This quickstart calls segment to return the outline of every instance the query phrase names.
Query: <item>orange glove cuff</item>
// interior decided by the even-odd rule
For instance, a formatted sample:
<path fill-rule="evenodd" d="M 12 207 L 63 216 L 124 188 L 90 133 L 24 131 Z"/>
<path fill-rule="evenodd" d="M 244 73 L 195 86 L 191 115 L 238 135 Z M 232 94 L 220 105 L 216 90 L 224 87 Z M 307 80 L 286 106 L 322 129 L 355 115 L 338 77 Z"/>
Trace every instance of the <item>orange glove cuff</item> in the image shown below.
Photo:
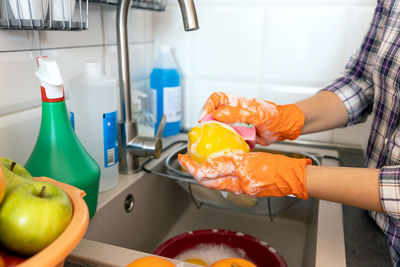
<path fill-rule="evenodd" d="M 277 125 L 275 129 L 278 129 L 280 133 L 280 137 L 277 141 L 281 141 L 286 139 L 293 140 L 297 139 L 300 136 L 305 119 L 304 114 L 298 106 L 294 104 L 287 105 L 278 105 L 279 114 L 279 118 L 272 123 Z"/>

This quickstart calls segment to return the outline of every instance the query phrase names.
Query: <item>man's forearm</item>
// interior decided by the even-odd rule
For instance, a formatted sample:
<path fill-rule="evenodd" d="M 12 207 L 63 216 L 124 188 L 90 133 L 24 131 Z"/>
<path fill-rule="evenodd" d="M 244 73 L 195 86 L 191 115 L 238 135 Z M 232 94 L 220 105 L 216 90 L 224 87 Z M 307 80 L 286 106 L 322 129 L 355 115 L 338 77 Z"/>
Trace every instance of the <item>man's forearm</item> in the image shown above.
<path fill-rule="evenodd" d="M 379 169 L 358 168 L 336 167 L 314 166 L 306 166 L 306 188 L 310 197 L 342 203 L 347 205 L 380 212 L 383 212 L 380 196 L 379 183 Z"/>
<path fill-rule="evenodd" d="M 329 91 L 324 90 L 319 92 L 313 96 L 300 101 L 295 103 L 303 112 L 305 117 L 305 121 L 304 125 L 302 129 L 302 134 L 312 133 L 332 129 L 346 125 L 348 120 L 348 115 L 347 110 L 343 102 L 336 94 Z"/>

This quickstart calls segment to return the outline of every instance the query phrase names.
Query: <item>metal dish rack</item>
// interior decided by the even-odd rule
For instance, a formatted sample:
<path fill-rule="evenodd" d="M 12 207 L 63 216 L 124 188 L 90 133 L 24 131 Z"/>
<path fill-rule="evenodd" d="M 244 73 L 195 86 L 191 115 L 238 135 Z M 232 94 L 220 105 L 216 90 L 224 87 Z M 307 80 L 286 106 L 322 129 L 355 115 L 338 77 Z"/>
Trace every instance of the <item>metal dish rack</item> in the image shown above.
<path fill-rule="evenodd" d="M 52 30 L 75 31 L 79 31 L 88 29 L 88 21 L 89 5 L 88 0 L 0 0 L 0 28 L 4 29 L 19 30 Z"/>
<path fill-rule="evenodd" d="M 215 207 L 227 209 L 240 212 L 264 215 L 269 215 L 272 221 L 272 216 L 276 215 L 280 213 L 298 202 L 300 199 L 291 196 L 283 197 L 267 197 L 257 198 L 251 197 L 245 194 L 237 195 L 231 193 L 208 189 L 202 186 L 190 175 L 182 170 L 177 159 L 178 154 L 185 154 L 187 150 L 187 146 L 186 141 L 179 141 L 164 149 L 166 150 L 173 145 L 180 143 L 184 144 L 169 154 L 165 161 L 166 173 L 155 172 L 146 168 L 147 161 L 143 164 L 142 169 L 147 172 L 170 179 L 174 180 L 189 193 L 195 206 L 200 209 L 203 204 L 211 205 Z M 258 151 L 266 152 L 276 154 L 282 154 L 290 157 L 301 158 L 310 158 L 314 165 L 321 165 L 319 159 L 315 156 L 308 153 L 291 153 L 262 148 L 264 149 Z"/>
<path fill-rule="evenodd" d="M 117 5 L 119 0 L 0 0 L 0 29 L 23 30 L 48 30 L 71 31 L 78 31 L 87 30 L 89 23 L 88 19 L 89 9 L 89 2 L 111 5 Z M 166 7 L 166 0 L 132 0 L 131 7 L 156 11 L 164 11 Z"/>
<path fill-rule="evenodd" d="M 131 7 L 136 8 L 151 10 L 156 11 L 164 11 L 166 7 L 166 0 L 132 0 L 132 2 Z M 97 3 L 112 5 L 117 5 L 119 0 L 92 0 L 92 2 Z"/>

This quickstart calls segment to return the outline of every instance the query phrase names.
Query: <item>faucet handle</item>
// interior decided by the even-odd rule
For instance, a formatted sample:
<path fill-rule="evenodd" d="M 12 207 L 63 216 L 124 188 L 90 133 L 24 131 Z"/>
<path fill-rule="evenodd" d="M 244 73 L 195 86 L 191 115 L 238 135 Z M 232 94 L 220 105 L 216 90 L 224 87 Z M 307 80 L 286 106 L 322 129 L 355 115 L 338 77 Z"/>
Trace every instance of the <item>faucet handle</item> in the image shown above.
<path fill-rule="evenodd" d="M 159 158 L 162 152 L 162 135 L 165 127 L 166 121 L 166 116 L 167 115 L 163 114 L 155 136 L 155 143 L 154 156 L 155 158 Z"/>
<path fill-rule="evenodd" d="M 155 158 L 159 158 L 162 152 L 162 135 L 166 122 L 166 117 L 167 116 L 163 115 L 156 133 L 155 137 L 149 137 L 137 136 L 128 142 L 127 146 L 128 150 L 132 152 L 136 156 L 144 156 L 142 157 L 150 156 L 154 156 Z"/>
<path fill-rule="evenodd" d="M 162 134 L 164 130 L 166 122 L 166 116 L 164 113 L 160 121 L 160 123 L 155 136 L 157 138 L 162 138 Z"/>

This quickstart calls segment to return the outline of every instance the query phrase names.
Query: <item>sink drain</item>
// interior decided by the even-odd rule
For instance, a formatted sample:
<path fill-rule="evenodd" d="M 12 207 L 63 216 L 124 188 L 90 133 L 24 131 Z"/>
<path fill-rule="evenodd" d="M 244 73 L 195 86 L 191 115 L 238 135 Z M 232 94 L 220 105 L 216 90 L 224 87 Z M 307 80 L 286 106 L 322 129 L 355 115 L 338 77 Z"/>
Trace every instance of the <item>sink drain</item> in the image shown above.
<path fill-rule="evenodd" d="M 132 194 L 128 194 L 125 199 L 124 204 L 124 208 L 127 213 L 131 212 L 133 210 L 134 206 L 134 196 Z"/>

